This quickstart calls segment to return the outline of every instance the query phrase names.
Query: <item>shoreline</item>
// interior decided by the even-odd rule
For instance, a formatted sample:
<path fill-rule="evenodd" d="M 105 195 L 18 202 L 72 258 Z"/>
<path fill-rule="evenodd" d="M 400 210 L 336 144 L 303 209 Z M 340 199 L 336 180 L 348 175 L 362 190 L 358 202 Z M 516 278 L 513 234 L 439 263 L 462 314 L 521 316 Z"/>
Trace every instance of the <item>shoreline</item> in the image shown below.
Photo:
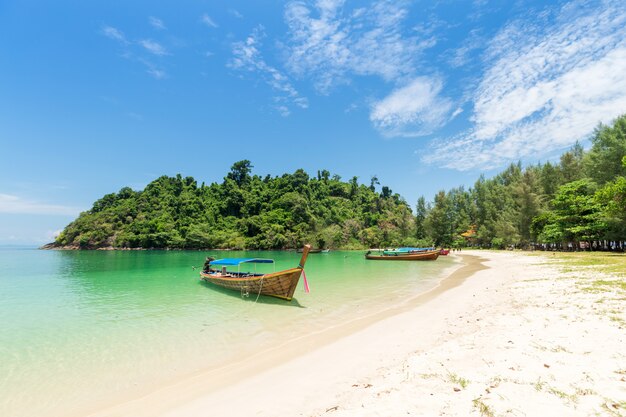
<path fill-rule="evenodd" d="M 153 247 L 149 248 L 137 247 L 116 247 L 112 246 L 92 247 L 82 247 L 75 245 L 64 245 L 60 246 L 53 243 L 49 243 L 35 248 L 42 250 L 93 251 L 196 251 L 221 251 L 225 252 L 240 251 L 280 251 L 291 252 L 302 251 L 302 248 L 293 248 L 271 249 L 266 248 L 262 249 L 254 249 L 248 248 L 244 249 L 224 248 L 193 248 Z M 360 249 L 343 249 L 339 248 L 330 250 L 335 251 L 366 251 L 366 248 Z M 318 252 L 309 252 L 312 253 L 320 253 Z"/>
<path fill-rule="evenodd" d="M 445 292 L 460 285 L 476 272 L 487 268 L 481 263 L 485 260 L 479 256 L 461 254 L 458 262 L 448 268 L 435 287 L 414 296 L 399 305 L 383 309 L 359 318 L 288 340 L 282 344 L 237 361 L 214 369 L 202 371 L 152 392 L 140 398 L 130 399 L 123 403 L 89 414 L 89 417 L 109 417 L 130 415 L 139 416 L 159 415 L 160 410 L 171 410 L 210 395 L 217 393 L 225 388 L 235 386 L 243 380 L 248 380 L 282 365 L 283 363 L 293 361 L 364 330 L 380 322 L 412 310 L 417 307 L 433 300 Z M 161 404 L 155 408 L 155 403 Z M 144 411 L 147 405 L 149 411 Z"/>
<path fill-rule="evenodd" d="M 590 269 L 568 269 L 545 254 L 530 255 L 504 252 L 467 251 L 460 254 L 464 264 L 450 273 L 438 286 L 399 305 L 298 339 L 211 372 L 200 373 L 142 397 L 90 415 L 94 417 L 137 416 L 184 417 L 211 415 L 236 417 L 297 415 L 315 417 L 331 414 L 337 417 L 395 415 L 511 415 L 626 416 L 626 320 L 624 279 Z M 590 291 L 588 286 L 598 282 L 603 286 L 612 278 L 617 286 Z"/>

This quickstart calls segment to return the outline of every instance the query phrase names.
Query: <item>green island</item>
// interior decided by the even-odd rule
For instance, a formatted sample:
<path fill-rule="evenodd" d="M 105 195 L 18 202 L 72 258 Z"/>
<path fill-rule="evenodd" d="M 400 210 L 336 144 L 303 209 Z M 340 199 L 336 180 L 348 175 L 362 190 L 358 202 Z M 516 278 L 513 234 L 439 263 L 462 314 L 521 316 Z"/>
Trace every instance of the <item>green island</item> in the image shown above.
<path fill-rule="evenodd" d="M 468 245 L 497 248 L 524 247 L 537 243 L 566 245 L 570 242 L 626 241 L 626 114 L 609 126 L 601 125 L 594 132 L 589 151 L 578 144 L 560 156 L 559 162 L 546 162 L 522 168 L 521 163 L 513 164 L 492 178 L 480 177 L 470 189 L 460 187 L 438 192 L 430 203 L 423 196 L 418 199 L 415 213 L 404 198 L 386 186 L 381 187 L 377 176 L 371 177 L 369 184 L 360 184 L 356 176 L 346 181 L 324 169 L 312 177 L 300 168 L 291 174 L 262 177 L 252 173 L 253 164 L 249 160 L 236 161 L 221 183 L 200 184 L 193 177 L 159 177 L 139 192 L 127 187 L 96 200 L 91 209 L 82 213 L 62 231 L 55 241 L 43 248 L 90 249 L 209 249 L 297 249 L 307 242 L 321 248 L 346 249 L 400 246 L 431 246 L 460 247 Z"/>

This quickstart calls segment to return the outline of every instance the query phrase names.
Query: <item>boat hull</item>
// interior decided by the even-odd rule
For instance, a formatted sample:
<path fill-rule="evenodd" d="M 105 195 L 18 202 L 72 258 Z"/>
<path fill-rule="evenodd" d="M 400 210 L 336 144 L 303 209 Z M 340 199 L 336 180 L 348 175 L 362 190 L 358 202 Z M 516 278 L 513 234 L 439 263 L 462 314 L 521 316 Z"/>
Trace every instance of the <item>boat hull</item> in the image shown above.
<path fill-rule="evenodd" d="M 436 260 L 439 255 L 439 251 L 429 251 L 425 252 L 413 253 L 401 254 L 379 255 L 365 254 L 366 259 L 371 260 L 387 260 L 406 261 L 429 260 Z"/>
<path fill-rule="evenodd" d="M 247 295 L 252 294 L 253 296 L 259 294 L 279 298 L 284 300 L 291 301 L 302 273 L 302 268 L 294 268 L 269 274 L 253 276 L 243 277 L 232 274 L 222 274 L 218 272 L 213 273 L 201 272 L 201 279 L 212 284 L 231 290 L 237 291 Z"/>

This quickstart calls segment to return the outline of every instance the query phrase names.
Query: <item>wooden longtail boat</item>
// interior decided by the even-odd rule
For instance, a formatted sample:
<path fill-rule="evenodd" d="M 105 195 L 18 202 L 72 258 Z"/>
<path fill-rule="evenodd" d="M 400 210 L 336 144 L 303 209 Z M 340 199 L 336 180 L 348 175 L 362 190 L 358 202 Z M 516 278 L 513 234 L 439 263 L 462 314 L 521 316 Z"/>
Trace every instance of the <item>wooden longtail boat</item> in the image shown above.
<path fill-rule="evenodd" d="M 408 252 L 404 253 L 400 252 L 390 253 L 383 253 L 378 255 L 372 254 L 370 250 L 365 254 L 365 258 L 369 260 L 404 260 L 408 261 L 419 260 L 436 260 L 439 255 L 439 250 L 432 250 L 430 251 L 426 251 Z"/>
<path fill-rule="evenodd" d="M 429 251 L 433 251 L 436 249 L 433 247 L 424 248 L 404 247 L 400 247 L 402 248 L 388 249 L 383 250 L 383 254 L 386 255 L 396 255 L 403 254 L 401 255 L 416 253 L 421 253 Z"/>
<path fill-rule="evenodd" d="M 321 249 L 310 249 L 309 252 L 309 254 L 320 253 L 324 251 Z M 297 249 L 297 253 L 303 253 L 304 251 L 304 249 Z"/>
<path fill-rule="evenodd" d="M 245 265 L 263 263 L 274 263 L 273 259 L 251 258 L 229 258 L 207 261 L 203 270 L 200 274 L 201 279 L 218 286 L 248 294 L 265 295 L 291 301 L 304 267 L 311 245 L 305 245 L 299 265 L 294 268 L 271 273 L 240 272 L 240 266 Z M 227 271 L 227 267 L 237 267 L 237 272 Z"/>

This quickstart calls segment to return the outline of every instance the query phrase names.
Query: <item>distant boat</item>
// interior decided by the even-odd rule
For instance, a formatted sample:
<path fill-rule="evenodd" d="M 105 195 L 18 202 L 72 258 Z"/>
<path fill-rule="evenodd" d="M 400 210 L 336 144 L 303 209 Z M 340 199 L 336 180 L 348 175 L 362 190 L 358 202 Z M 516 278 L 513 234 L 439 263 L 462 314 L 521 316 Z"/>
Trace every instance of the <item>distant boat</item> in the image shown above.
<path fill-rule="evenodd" d="M 440 251 L 440 255 L 441 255 L 445 256 L 449 254 L 450 250 L 448 249 L 441 249 Z"/>
<path fill-rule="evenodd" d="M 310 249 L 308 253 L 312 254 L 313 253 L 320 253 L 324 251 L 321 249 Z M 303 249 L 298 249 L 297 252 L 299 253 L 303 253 Z"/>
<path fill-rule="evenodd" d="M 420 248 L 412 247 L 399 247 L 401 248 L 390 249 L 386 249 L 382 250 L 383 254 L 388 255 L 408 254 L 415 253 L 421 253 L 429 251 L 433 251 L 436 249 L 433 247 Z"/>
<path fill-rule="evenodd" d="M 393 252 L 391 251 L 384 251 L 379 254 L 372 254 L 372 251 L 368 251 L 365 255 L 365 258 L 369 260 L 404 260 L 408 261 L 425 260 L 436 260 L 439 255 L 439 250 L 421 250 L 419 251 L 406 251 L 402 252 L 398 251 Z"/>
<path fill-rule="evenodd" d="M 304 267 L 311 245 L 305 245 L 302 251 L 302 257 L 297 267 L 281 271 L 266 274 L 253 272 L 241 272 L 241 266 L 247 266 L 259 264 L 274 264 L 274 259 L 254 258 L 227 258 L 216 260 L 208 259 L 203 270 L 200 274 L 201 279 L 215 285 L 232 290 L 239 291 L 243 294 L 250 294 L 265 295 L 291 301 Z M 236 267 L 237 271 L 228 271 L 227 267 Z"/>
<path fill-rule="evenodd" d="M 321 250 L 321 253 L 329 253 L 330 251 L 330 249 L 325 249 Z"/>

